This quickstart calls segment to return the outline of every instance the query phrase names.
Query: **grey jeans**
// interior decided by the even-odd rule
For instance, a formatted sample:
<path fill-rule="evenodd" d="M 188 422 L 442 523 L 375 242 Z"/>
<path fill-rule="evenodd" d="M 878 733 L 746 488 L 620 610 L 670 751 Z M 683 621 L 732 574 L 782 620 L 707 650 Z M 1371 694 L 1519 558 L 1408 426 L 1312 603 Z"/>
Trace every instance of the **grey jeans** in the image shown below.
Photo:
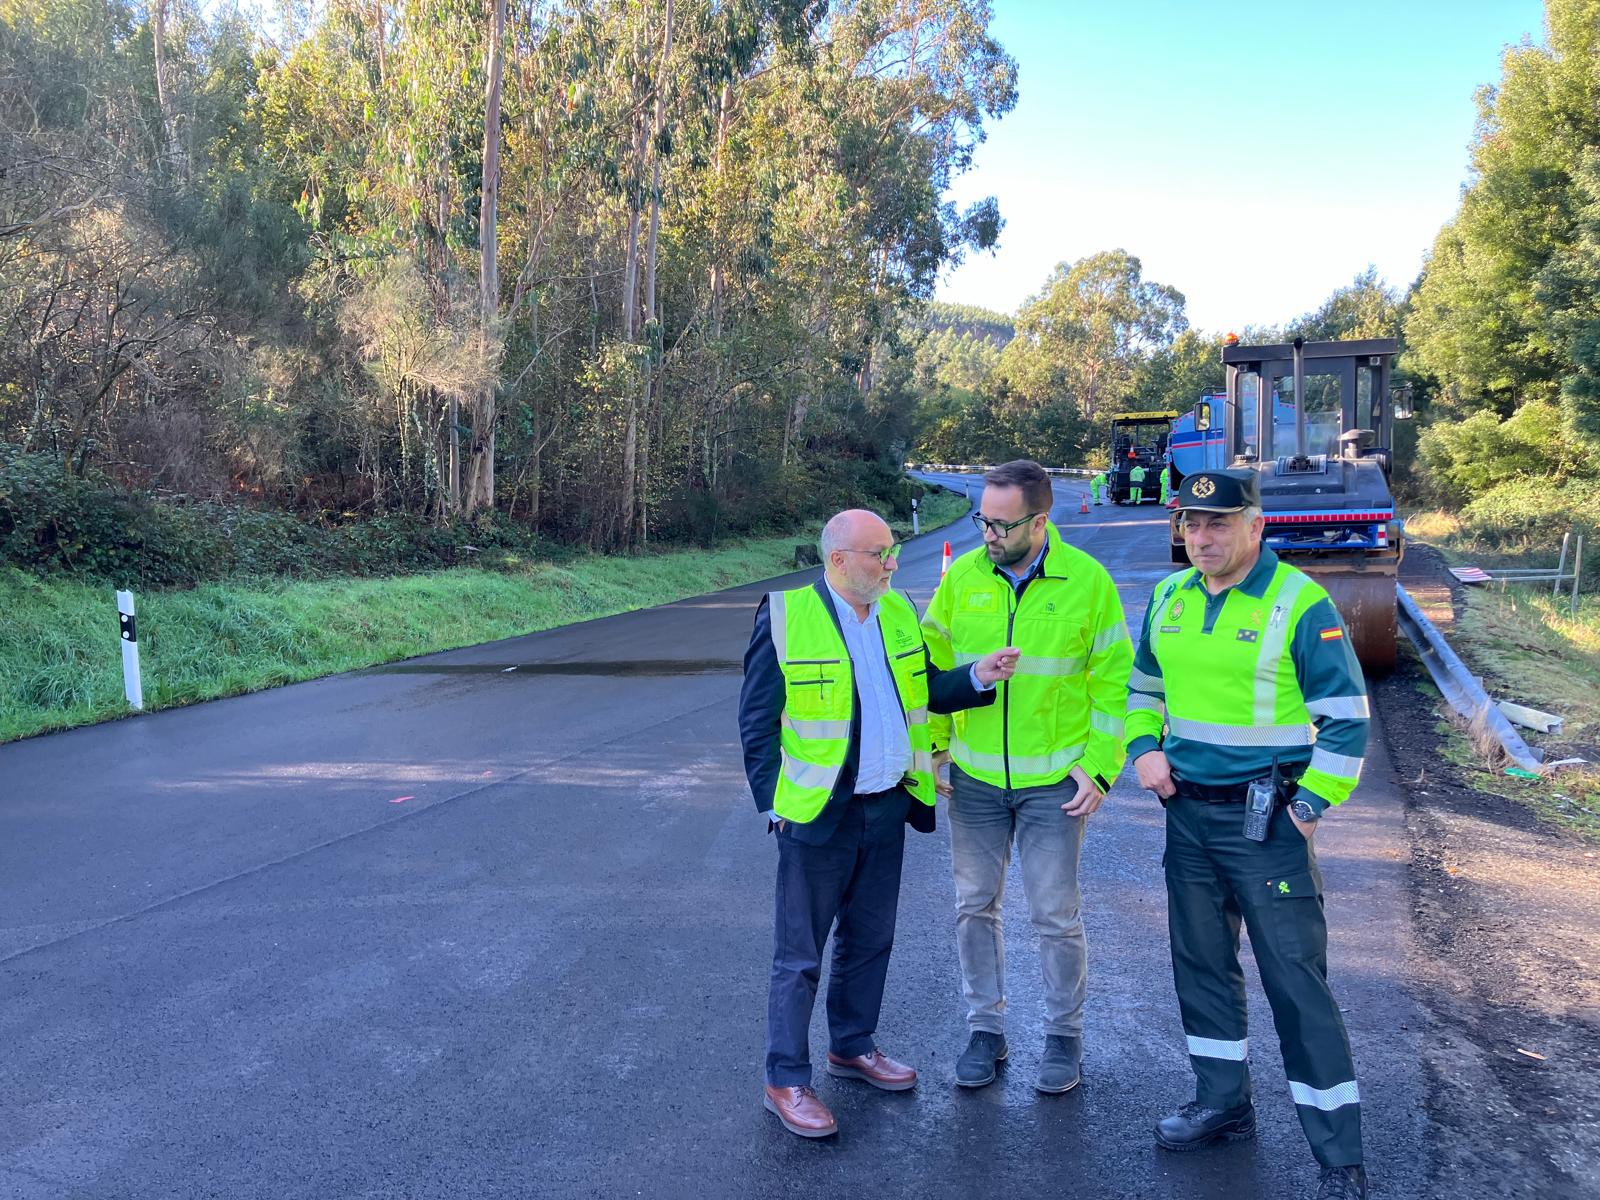
<path fill-rule="evenodd" d="M 1070 817 L 1060 808 L 1076 794 L 1077 784 L 1070 779 L 1048 787 L 1007 791 L 977 780 L 951 765 L 953 792 L 949 808 L 953 863 L 957 897 L 957 940 L 970 1030 L 1003 1033 L 1006 1004 L 1002 904 L 1013 839 L 1017 848 L 1030 915 L 1039 937 L 1043 979 L 1046 1034 L 1081 1037 L 1086 980 L 1086 942 L 1079 901 L 1078 867 L 1084 830 L 1082 817 Z"/>

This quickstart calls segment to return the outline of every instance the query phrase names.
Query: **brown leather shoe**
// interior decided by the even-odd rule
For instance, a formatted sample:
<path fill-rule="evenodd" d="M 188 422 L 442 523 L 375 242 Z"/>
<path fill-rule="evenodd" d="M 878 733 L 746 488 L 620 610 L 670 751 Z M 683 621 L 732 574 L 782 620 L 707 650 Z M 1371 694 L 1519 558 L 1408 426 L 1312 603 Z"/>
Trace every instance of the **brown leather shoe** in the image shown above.
<path fill-rule="evenodd" d="M 875 1048 L 866 1054 L 852 1058 L 842 1058 L 829 1051 L 827 1058 L 827 1069 L 830 1075 L 860 1079 L 880 1089 L 892 1091 L 908 1090 L 916 1086 L 917 1073 L 914 1068 L 890 1059 Z"/>
<path fill-rule="evenodd" d="M 836 1134 L 839 1129 L 831 1112 L 820 1100 L 810 1086 L 788 1087 L 774 1087 L 769 1085 L 765 1087 L 764 1107 L 775 1115 L 790 1132 L 805 1138 L 819 1138 Z"/>

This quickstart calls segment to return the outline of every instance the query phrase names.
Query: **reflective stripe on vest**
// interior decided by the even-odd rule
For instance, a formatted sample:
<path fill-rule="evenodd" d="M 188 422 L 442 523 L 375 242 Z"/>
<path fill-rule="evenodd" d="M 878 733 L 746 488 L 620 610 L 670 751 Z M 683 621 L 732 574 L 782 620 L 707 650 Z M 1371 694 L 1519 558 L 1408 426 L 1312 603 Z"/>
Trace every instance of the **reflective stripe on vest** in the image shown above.
<path fill-rule="evenodd" d="M 1260 599 L 1234 590 L 1227 594 L 1210 634 L 1203 633 L 1207 598 L 1203 581 L 1185 589 L 1188 573 L 1167 580 L 1150 615 L 1150 646 L 1159 661 L 1166 694 L 1167 725 L 1172 736 L 1220 747 L 1305 747 L 1313 745 L 1317 736 L 1292 666 L 1290 648 L 1299 616 L 1326 593 L 1303 573 L 1281 562 Z"/>
<path fill-rule="evenodd" d="M 778 817 L 804 824 L 816 818 L 827 805 L 846 763 L 856 701 L 853 666 L 829 600 L 809 586 L 768 595 L 773 644 L 785 682 L 785 705 L 780 722 L 781 767 L 772 809 Z M 916 799 L 931 806 L 935 799 L 931 732 L 929 728 L 924 644 L 915 609 L 904 597 L 890 591 L 877 603 L 877 618 L 891 678 L 906 723 L 912 762 L 903 783 Z"/>
<path fill-rule="evenodd" d="M 954 762 L 970 775 L 994 787 L 1020 789 L 1056 785 L 1103 736 L 1121 741 L 1121 714 L 1105 715 L 1090 700 L 1091 662 L 1127 639 L 1126 624 L 1102 602 L 1115 589 L 1097 563 L 1063 541 L 1054 524 L 1046 523 L 1047 549 L 1043 569 L 1031 578 L 1021 596 L 981 549 L 958 558 L 940 585 L 939 620 L 929 622 L 930 634 L 948 639 L 953 667 L 966 668 L 987 652 L 1009 644 L 1022 649 L 1013 676 L 996 686 L 994 703 L 957 712 L 952 718 L 949 749 Z"/>

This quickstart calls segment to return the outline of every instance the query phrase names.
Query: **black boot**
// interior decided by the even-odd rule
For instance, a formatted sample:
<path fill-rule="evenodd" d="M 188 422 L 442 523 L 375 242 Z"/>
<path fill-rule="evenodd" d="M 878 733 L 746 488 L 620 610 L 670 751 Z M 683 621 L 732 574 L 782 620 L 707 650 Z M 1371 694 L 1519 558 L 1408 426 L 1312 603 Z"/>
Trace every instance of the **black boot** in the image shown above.
<path fill-rule="evenodd" d="M 1363 1165 L 1323 1168 L 1317 1200 L 1367 1200 L 1367 1182 Z"/>
<path fill-rule="evenodd" d="M 1255 1112 L 1250 1103 L 1222 1111 L 1193 1100 L 1181 1108 L 1178 1112 L 1159 1121 L 1155 1127 L 1155 1139 L 1158 1145 L 1172 1151 L 1190 1151 L 1218 1141 L 1235 1141 L 1253 1137 L 1256 1131 Z"/>
<path fill-rule="evenodd" d="M 958 1059 L 956 1065 L 956 1081 L 959 1086 L 971 1088 L 985 1086 L 996 1078 L 998 1063 L 1008 1056 L 1008 1046 L 1003 1035 L 987 1031 L 977 1031 L 972 1034 L 967 1048 Z"/>

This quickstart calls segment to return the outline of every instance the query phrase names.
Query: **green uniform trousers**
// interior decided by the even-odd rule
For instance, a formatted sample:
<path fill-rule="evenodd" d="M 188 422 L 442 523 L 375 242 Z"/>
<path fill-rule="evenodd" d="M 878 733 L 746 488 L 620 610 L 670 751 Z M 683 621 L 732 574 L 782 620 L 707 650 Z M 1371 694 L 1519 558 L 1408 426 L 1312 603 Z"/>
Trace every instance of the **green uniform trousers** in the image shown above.
<path fill-rule="evenodd" d="M 1167 803 L 1165 869 L 1174 978 L 1200 1102 L 1218 1109 L 1234 1108 L 1252 1099 L 1247 1056 L 1246 991 L 1239 955 L 1241 919 L 1248 928 L 1252 950 L 1271 1009 L 1298 1116 L 1316 1159 L 1325 1167 L 1362 1163 L 1359 1096 L 1347 1033 L 1327 981 L 1327 934 L 1320 877 L 1312 848 L 1281 804 L 1274 810 L 1265 843 L 1243 837 L 1243 802 L 1209 803 L 1186 794 L 1181 791 Z"/>
<path fill-rule="evenodd" d="M 1142 487 L 1138 485 L 1132 485 L 1129 492 L 1130 500 L 1133 504 L 1138 504 L 1142 502 Z"/>

